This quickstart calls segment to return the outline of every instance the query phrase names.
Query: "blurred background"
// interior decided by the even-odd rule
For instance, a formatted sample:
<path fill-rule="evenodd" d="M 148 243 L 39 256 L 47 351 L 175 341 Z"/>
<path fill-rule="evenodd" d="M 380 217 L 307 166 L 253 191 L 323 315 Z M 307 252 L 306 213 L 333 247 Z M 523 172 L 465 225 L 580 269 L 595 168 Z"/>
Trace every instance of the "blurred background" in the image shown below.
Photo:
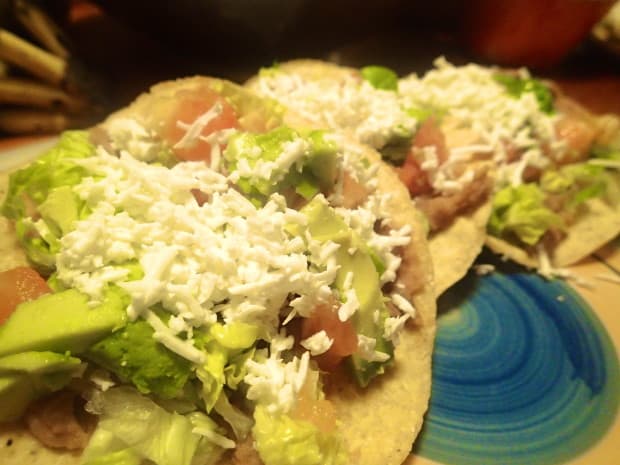
<path fill-rule="evenodd" d="M 391 67 L 401 74 L 430 70 L 433 61 L 439 54 L 458 64 L 473 61 L 510 67 L 529 66 L 539 76 L 556 79 L 562 88 L 596 112 L 620 112 L 620 26 L 609 15 L 615 0 L 437 0 L 433 1 L 397 0 L 368 1 L 338 0 L 180 0 L 174 2 L 153 0 L 58 0 L 52 1 L 0 0 L 0 97 L 0 130 L 9 133 L 52 132 L 65 126 L 88 125 L 109 112 L 126 104 L 157 81 L 195 74 L 205 74 L 243 82 L 263 66 L 293 58 L 319 58 L 353 66 L 379 64 Z M 46 116 L 50 125 L 41 124 Z"/>

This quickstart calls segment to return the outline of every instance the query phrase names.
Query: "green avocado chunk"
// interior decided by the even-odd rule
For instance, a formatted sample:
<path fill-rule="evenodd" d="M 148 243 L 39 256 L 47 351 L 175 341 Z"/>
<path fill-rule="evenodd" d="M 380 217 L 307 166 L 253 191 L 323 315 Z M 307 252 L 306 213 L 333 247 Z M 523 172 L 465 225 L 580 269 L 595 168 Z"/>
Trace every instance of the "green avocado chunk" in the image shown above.
<path fill-rule="evenodd" d="M 0 422 L 14 421 L 20 418 L 30 403 L 39 396 L 34 386 L 31 382 L 28 376 L 18 375 L 0 375 Z"/>
<path fill-rule="evenodd" d="M 352 278 L 351 286 L 354 290 L 359 303 L 359 308 L 351 318 L 357 333 L 372 338 L 376 340 L 375 350 L 389 355 L 390 359 L 384 362 L 366 360 L 358 354 L 354 354 L 349 358 L 353 373 L 358 383 L 362 386 L 366 386 L 373 377 L 382 373 L 387 365 L 391 363 L 394 348 L 392 343 L 383 336 L 385 319 L 388 315 L 387 309 L 383 301 L 379 274 L 374 260 L 366 245 L 325 202 L 316 198 L 300 210 L 307 216 L 309 232 L 314 239 L 324 242 L 330 240 L 341 245 L 336 254 L 337 263 L 340 267 L 336 277 L 336 286 L 341 293 L 345 292 L 344 284 L 348 275 L 352 272 Z"/>
<path fill-rule="evenodd" d="M 148 322 L 140 320 L 129 324 L 93 345 L 85 354 L 86 358 L 90 359 L 116 374 L 122 379 L 133 383 L 144 394 L 154 393 L 163 398 L 173 398 L 179 394 L 192 374 L 192 366 L 190 362 L 169 350 L 154 338 L 154 331 Z"/>
<path fill-rule="evenodd" d="M 17 373 L 23 374 L 42 375 L 62 371 L 76 371 L 81 365 L 80 359 L 64 354 L 46 351 L 39 352 L 35 351 L 29 351 L 5 356 L 0 358 L 0 375 L 14 374 Z"/>
<path fill-rule="evenodd" d="M 57 230 L 53 232 L 59 237 L 70 232 L 73 228 L 73 224 L 79 219 L 80 203 L 77 196 L 70 186 L 62 186 L 51 191 L 48 197 L 38 208 L 39 212 L 48 225 Z"/>
<path fill-rule="evenodd" d="M 50 352 L 25 352 L 0 358 L 0 422 L 11 421 L 20 418 L 30 403 L 36 399 L 66 386 L 74 375 L 81 370 L 82 365 L 79 359 L 67 355 Z"/>
<path fill-rule="evenodd" d="M 124 296 L 120 291 L 108 290 L 103 301 L 98 307 L 90 308 L 87 296 L 74 289 L 70 289 L 58 293 L 45 295 L 35 300 L 21 303 L 10 317 L 0 328 L 0 356 L 15 354 L 28 351 L 44 351 L 80 353 L 102 338 L 125 325 L 126 321 L 126 304 Z"/>

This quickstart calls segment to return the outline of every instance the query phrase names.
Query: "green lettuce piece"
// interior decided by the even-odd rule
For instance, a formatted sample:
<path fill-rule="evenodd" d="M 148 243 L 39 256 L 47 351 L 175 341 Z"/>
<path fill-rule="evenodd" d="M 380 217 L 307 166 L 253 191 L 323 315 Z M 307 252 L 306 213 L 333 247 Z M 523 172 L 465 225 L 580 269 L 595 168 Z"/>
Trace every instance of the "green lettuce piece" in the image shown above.
<path fill-rule="evenodd" d="M 69 131 L 62 134 L 59 143 L 26 168 L 17 171 L 10 176 L 7 196 L 2 207 L 2 214 L 16 221 L 16 233 L 29 258 L 45 272 L 53 270 L 55 264 L 54 257 L 59 250 L 59 241 L 61 236 L 71 230 L 74 222 L 88 215 L 88 210 L 84 203 L 72 192 L 71 187 L 79 183 L 88 172 L 74 161 L 94 155 L 94 145 L 90 143 L 88 133 L 84 131 Z"/>
<path fill-rule="evenodd" d="M 74 162 L 75 159 L 82 159 L 94 155 L 95 146 L 89 141 L 88 131 L 67 131 L 62 134 L 59 141 L 56 145 L 26 168 L 17 171 L 10 176 L 9 185 L 6 199 L 2 207 L 2 213 L 9 218 L 16 219 L 27 215 L 29 203 L 39 205 L 45 201 L 52 190 L 62 186 L 72 186 L 80 183 L 87 173 L 85 169 Z"/>
<path fill-rule="evenodd" d="M 143 460 L 149 460 L 157 465 L 190 465 L 194 457 L 200 450 L 205 438 L 193 432 L 194 424 L 188 417 L 167 411 L 148 398 L 129 387 L 118 387 L 99 394 L 98 399 L 92 401 L 101 412 L 97 429 L 84 452 L 83 463 L 87 465 L 112 464 L 134 465 L 136 456 Z M 217 448 L 209 445 L 213 455 L 217 455 Z"/>
<path fill-rule="evenodd" d="M 311 423 L 293 419 L 287 415 L 271 416 L 263 406 L 257 406 L 254 413 L 255 424 L 252 430 L 258 452 L 265 465 L 339 465 L 347 463 L 347 456 L 343 444 L 336 434 L 322 432 Z"/>
<path fill-rule="evenodd" d="M 405 110 L 408 115 L 412 117 L 421 122 L 433 116 L 442 116 L 440 111 L 432 108 L 426 108 L 412 107 Z"/>
<path fill-rule="evenodd" d="M 398 88 L 398 75 L 392 70 L 386 67 L 380 66 L 372 65 L 361 68 L 361 76 L 373 86 L 373 87 L 378 89 L 396 91 Z"/>
<path fill-rule="evenodd" d="M 493 77 L 495 81 L 504 86 L 509 94 L 518 99 L 523 93 L 533 93 L 538 103 L 539 109 L 543 112 L 549 114 L 553 113 L 554 107 L 553 95 L 550 89 L 540 81 L 532 78 L 521 78 L 515 75 L 503 74 L 495 74 Z"/>
<path fill-rule="evenodd" d="M 247 360 L 252 359 L 255 353 L 255 347 L 231 356 L 224 370 L 224 374 L 226 378 L 226 385 L 235 391 L 247 373 L 246 364 Z"/>
<path fill-rule="evenodd" d="M 210 412 L 223 393 L 223 388 L 226 383 L 234 390 L 245 374 L 245 362 L 254 351 L 253 346 L 259 334 L 259 327 L 239 322 L 227 324 L 215 323 L 206 334 L 196 333 L 196 346 L 207 353 L 206 362 L 196 370 L 196 374 L 202 385 L 202 397 L 205 403 L 206 412 Z"/>
<path fill-rule="evenodd" d="M 536 184 L 523 184 L 517 187 L 509 186 L 499 191 L 493 199 L 492 212 L 488 225 L 489 232 L 496 236 L 514 236 L 524 243 L 530 245 L 536 244 L 548 229 L 562 224 L 560 217 L 544 205 L 544 193 Z"/>
<path fill-rule="evenodd" d="M 245 439 L 251 430 L 253 423 L 252 419 L 230 403 L 228 398 L 225 393 L 222 393 L 215 404 L 214 409 L 231 427 L 237 439 Z"/>
<path fill-rule="evenodd" d="M 153 337 L 154 331 L 148 322 L 140 320 L 128 324 L 124 327 L 92 346 L 86 353 L 86 357 L 119 376 L 123 380 L 130 382 L 137 387 L 139 391 L 145 394 L 153 393 L 167 399 L 175 397 L 180 393 L 192 374 L 192 366 L 190 362 L 167 349 Z"/>
<path fill-rule="evenodd" d="M 586 163 L 567 165 L 562 167 L 558 170 L 552 170 L 544 172 L 541 178 L 540 184 L 543 191 L 554 194 L 562 194 L 567 196 L 566 208 L 574 208 L 590 199 L 604 196 L 607 191 L 608 183 L 608 179 L 604 168 Z"/>
<path fill-rule="evenodd" d="M 333 187 L 337 174 L 336 146 L 325 138 L 325 131 L 311 131 L 303 134 L 287 127 L 281 126 L 269 132 L 261 134 L 245 133 L 237 133 L 230 139 L 224 154 L 224 158 L 228 171 L 237 170 L 242 160 L 251 168 L 258 170 L 259 164 L 266 162 L 275 162 L 283 155 L 283 151 L 287 143 L 303 138 L 310 143 L 310 147 L 300 164 L 296 163 L 287 170 L 273 169 L 268 177 L 241 177 L 237 183 L 241 191 L 257 204 L 262 204 L 268 196 L 277 191 L 281 192 L 290 187 L 295 188 L 299 194 L 306 198 L 314 195 L 321 190 L 325 191 Z"/>
<path fill-rule="evenodd" d="M 140 465 L 142 461 L 142 457 L 128 448 L 126 444 L 112 433 L 102 428 L 97 428 L 91 437 L 89 442 L 82 455 L 82 465 Z"/>

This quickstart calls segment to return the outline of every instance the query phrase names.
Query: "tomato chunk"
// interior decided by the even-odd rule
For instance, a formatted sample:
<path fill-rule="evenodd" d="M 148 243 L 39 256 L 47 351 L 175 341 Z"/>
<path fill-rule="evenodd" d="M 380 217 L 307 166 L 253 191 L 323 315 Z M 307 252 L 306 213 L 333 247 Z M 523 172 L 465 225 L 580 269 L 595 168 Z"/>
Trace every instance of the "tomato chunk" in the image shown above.
<path fill-rule="evenodd" d="M 339 319 L 336 311 L 329 305 L 321 305 L 316 307 L 311 316 L 302 320 L 301 337 L 304 339 L 322 330 L 326 332 L 329 338 L 333 339 L 333 344 L 327 352 L 314 357 L 320 368 L 326 371 L 334 371 L 344 358 L 356 352 L 358 342 L 356 333 L 352 323 L 350 320 L 343 322 Z"/>
<path fill-rule="evenodd" d="M 26 301 L 33 300 L 43 295 L 52 292 L 44 279 L 33 269 L 28 267 L 18 267 L 0 273 L 0 324 L 4 323 L 19 304 Z"/>
<path fill-rule="evenodd" d="M 328 399 L 317 399 L 312 395 L 312 391 L 307 382 L 302 388 L 299 394 L 294 408 L 292 412 L 292 417 L 296 419 L 310 422 L 320 430 L 326 433 L 333 432 L 336 428 L 336 414 L 334 405 Z"/>
<path fill-rule="evenodd" d="M 206 114 L 214 109 L 216 105 L 221 105 L 221 112 L 214 114 L 202 128 L 199 135 L 205 137 L 219 130 L 239 127 L 239 123 L 233 107 L 221 96 L 213 90 L 207 87 L 181 91 L 177 97 L 178 103 L 169 121 L 165 124 L 163 134 L 164 139 L 171 143 L 176 156 L 180 159 L 196 161 L 201 160 L 209 162 L 211 155 L 211 143 L 197 137 L 181 142 L 187 132 L 187 127 L 191 125 Z"/>
<path fill-rule="evenodd" d="M 596 135 L 595 128 L 585 120 L 570 116 L 562 116 L 556 123 L 555 127 L 558 137 L 566 143 L 567 151 L 560 158 L 555 161 L 561 164 L 574 163 L 586 160 Z"/>
<path fill-rule="evenodd" d="M 439 166 L 448 159 L 448 151 L 444 135 L 434 118 L 432 117 L 424 121 L 416 133 L 413 140 L 411 148 L 403 164 L 398 171 L 399 177 L 408 189 L 412 196 L 428 194 L 432 192 L 432 188 L 427 174 L 421 167 L 416 155 L 416 149 L 420 149 L 426 147 L 435 147 Z"/>

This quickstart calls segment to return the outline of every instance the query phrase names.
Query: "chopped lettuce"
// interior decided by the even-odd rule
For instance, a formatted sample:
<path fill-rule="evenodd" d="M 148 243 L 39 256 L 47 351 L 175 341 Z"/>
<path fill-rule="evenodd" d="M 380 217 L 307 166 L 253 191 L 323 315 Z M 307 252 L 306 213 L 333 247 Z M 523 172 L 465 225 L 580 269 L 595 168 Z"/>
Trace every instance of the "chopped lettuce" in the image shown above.
<path fill-rule="evenodd" d="M 602 197 L 607 190 L 607 181 L 604 168 L 599 166 L 590 165 L 586 163 L 562 166 L 560 169 L 547 171 L 542 175 L 540 183 L 543 191 L 553 194 L 561 194 L 566 196 L 566 208 L 574 208 L 592 198 Z"/>
<path fill-rule="evenodd" d="M 205 363 L 195 371 L 202 384 L 202 395 L 205 405 L 206 411 L 210 412 L 220 397 L 224 395 L 223 390 L 225 384 L 234 390 L 245 374 L 245 362 L 254 352 L 253 346 L 259 334 L 259 327 L 239 322 L 224 325 L 219 323 L 214 324 L 207 333 L 196 333 L 196 346 L 208 354 Z"/>
<path fill-rule="evenodd" d="M 398 75 L 392 70 L 386 67 L 381 66 L 371 65 L 372 66 L 367 66 L 361 69 L 361 74 L 364 79 L 370 83 L 373 87 L 378 89 L 396 91 L 398 88 Z"/>
<path fill-rule="evenodd" d="M 102 428 L 97 428 L 91 437 L 89 443 L 82 456 L 82 465 L 140 465 L 142 461 L 142 457 L 136 453 L 124 442 L 109 431 Z"/>
<path fill-rule="evenodd" d="M 71 186 L 79 184 L 87 171 L 74 160 L 92 156 L 94 152 L 94 145 L 90 143 L 88 133 L 84 131 L 69 131 L 62 134 L 58 144 L 26 168 L 17 171 L 10 176 L 7 196 L 2 207 L 2 214 L 11 219 L 16 220 L 16 232 L 29 258 L 45 271 L 51 271 L 54 266 L 54 256 L 58 251 L 60 237 L 71 229 L 73 222 L 89 214 L 85 204 L 71 191 Z"/>
<path fill-rule="evenodd" d="M 432 108 L 428 108 L 410 107 L 405 110 L 408 115 L 412 117 L 421 122 L 433 116 L 442 116 L 442 112 Z"/>
<path fill-rule="evenodd" d="M 239 409 L 232 405 L 225 393 L 222 393 L 215 404 L 214 409 L 231 427 L 236 438 L 241 439 L 245 439 L 250 432 L 253 425 L 253 420 Z"/>
<path fill-rule="evenodd" d="M 138 320 L 131 323 L 92 346 L 87 353 L 87 358 L 118 375 L 122 379 L 132 383 L 144 394 L 153 393 L 164 398 L 173 398 L 180 393 L 192 374 L 192 368 L 190 362 L 167 349 L 152 336 L 154 332 L 150 324 L 143 320 Z"/>
<path fill-rule="evenodd" d="M 86 174 L 86 170 L 73 160 L 90 157 L 94 154 L 94 145 L 90 142 L 88 133 L 84 131 L 68 131 L 63 133 L 57 145 L 56 145 L 26 168 L 17 171 L 10 176 L 8 192 L 2 210 L 3 214 L 12 219 L 17 219 L 29 214 L 28 208 L 30 202 L 39 205 L 47 199 L 51 191 L 62 186 L 72 186 L 80 183 L 82 179 Z"/>
<path fill-rule="evenodd" d="M 260 134 L 246 133 L 235 134 L 230 140 L 223 156 L 229 172 L 240 171 L 237 184 L 242 192 L 257 204 L 263 203 L 268 196 L 277 191 L 282 192 L 292 187 L 296 189 L 299 195 L 309 198 L 321 190 L 329 190 L 333 185 L 337 175 L 336 164 L 336 146 L 327 139 L 323 131 L 313 131 L 301 134 L 287 127 L 280 127 L 267 133 Z M 301 149 L 297 144 L 301 139 L 308 144 L 301 154 L 296 152 Z"/>
<path fill-rule="evenodd" d="M 83 454 L 83 465 L 113 464 L 118 465 L 133 465 L 147 459 L 158 465 L 191 465 L 196 454 L 209 459 L 208 463 L 214 463 L 219 456 L 220 448 L 203 434 L 195 433 L 196 426 L 190 417 L 167 411 L 148 398 L 127 387 L 117 387 L 96 395 L 90 402 L 90 409 L 100 413 L 98 426 Z M 206 422 L 201 422 L 200 428 L 205 429 Z M 214 429 L 207 432 L 218 435 Z"/>
<path fill-rule="evenodd" d="M 535 184 L 523 184 L 517 187 L 509 186 L 499 191 L 493 199 L 492 212 L 488 226 L 489 230 L 493 235 L 507 237 L 514 236 L 527 245 L 535 245 L 549 228 L 561 226 L 562 222 L 559 216 L 544 204 L 545 193 Z"/>
<path fill-rule="evenodd" d="M 495 81 L 504 86 L 509 94 L 513 97 L 518 98 L 525 93 L 532 93 L 535 97 L 538 103 L 539 109 L 543 112 L 549 114 L 553 113 L 554 109 L 554 99 L 551 90 L 540 81 L 532 78 L 522 78 L 514 75 L 497 73 L 494 76 Z"/>
<path fill-rule="evenodd" d="M 253 430 L 253 434 L 259 454 L 265 465 L 339 465 L 348 462 L 344 446 L 335 434 L 323 432 L 311 423 L 306 421 L 296 420 L 285 414 L 277 416 L 271 416 L 263 406 L 257 406 L 254 413 L 255 424 Z"/>

